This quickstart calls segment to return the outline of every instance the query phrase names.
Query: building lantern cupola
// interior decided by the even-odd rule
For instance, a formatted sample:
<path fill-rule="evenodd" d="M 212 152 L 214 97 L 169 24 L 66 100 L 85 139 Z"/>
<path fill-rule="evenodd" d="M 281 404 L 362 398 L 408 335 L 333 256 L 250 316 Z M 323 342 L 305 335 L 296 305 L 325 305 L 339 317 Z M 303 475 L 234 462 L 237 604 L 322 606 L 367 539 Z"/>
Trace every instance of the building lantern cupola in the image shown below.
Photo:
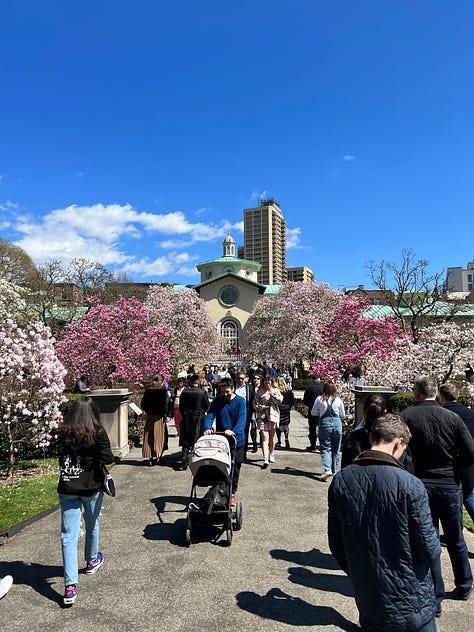
<path fill-rule="evenodd" d="M 225 238 L 223 241 L 223 256 L 226 257 L 234 257 L 235 259 L 235 242 L 229 233 Z"/>

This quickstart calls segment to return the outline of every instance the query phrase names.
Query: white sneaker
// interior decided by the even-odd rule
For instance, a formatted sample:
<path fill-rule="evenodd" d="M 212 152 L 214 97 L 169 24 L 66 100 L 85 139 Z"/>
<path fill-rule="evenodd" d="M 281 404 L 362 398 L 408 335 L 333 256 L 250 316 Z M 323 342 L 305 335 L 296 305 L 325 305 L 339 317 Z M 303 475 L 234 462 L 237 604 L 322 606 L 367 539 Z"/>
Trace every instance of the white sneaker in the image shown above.
<path fill-rule="evenodd" d="M 0 599 L 6 595 L 9 591 L 12 586 L 13 582 L 13 580 L 12 576 L 8 575 L 7 575 L 2 579 L 0 581 Z"/>
<path fill-rule="evenodd" d="M 318 475 L 316 476 L 317 480 L 324 482 L 328 480 L 328 479 L 332 477 L 332 472 L 328 471 L 327 471 L 320 475 Z"/>
<path fill-rule="evenodd" d="M 271 463 L 275 463 L 275 458 L 273 454 L 270 454 L 269 457 L 269 462 Z"/>

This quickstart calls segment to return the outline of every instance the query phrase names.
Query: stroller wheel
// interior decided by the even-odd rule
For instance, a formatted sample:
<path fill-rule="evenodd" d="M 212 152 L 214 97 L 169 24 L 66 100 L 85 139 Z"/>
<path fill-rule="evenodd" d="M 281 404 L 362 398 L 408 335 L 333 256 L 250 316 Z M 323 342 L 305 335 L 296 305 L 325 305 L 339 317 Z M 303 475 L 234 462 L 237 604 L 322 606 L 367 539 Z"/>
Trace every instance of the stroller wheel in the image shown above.
<path fill-rule="evenodd" d="M 188 528 L 186 528 L 185 533 L 185 543 L 186 547 L 189 547 L 191 543 L 191 530 Z"/>
<path fill-rule="evenodd" d="M 191 532 L 192 524 L 190 519 L 189 518 L 186 520 L 185 535 L 185 547 L 189 547 L 191 543 Z"/>
<path fill-rule="evenodd" d="M 240 530 L 242 526 L 243 516 L 243 512 L 242 505 L 240 501 L 238 501 L 235 508 L 235 524 L 234 528 L 236 531 Z"/>
<path fill-rule="evenodd" d="M 231 546 L 233 537 L 233 533 L 232 526 L 231 526 L 226 530 L 227 540 L 227 546 Z"/>

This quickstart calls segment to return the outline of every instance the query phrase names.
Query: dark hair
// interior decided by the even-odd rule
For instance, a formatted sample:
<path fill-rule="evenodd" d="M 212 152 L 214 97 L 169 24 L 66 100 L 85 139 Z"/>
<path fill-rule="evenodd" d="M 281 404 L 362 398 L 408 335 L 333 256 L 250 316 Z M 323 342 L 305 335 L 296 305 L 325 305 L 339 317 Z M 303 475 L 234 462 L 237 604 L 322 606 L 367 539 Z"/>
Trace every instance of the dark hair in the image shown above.
<path fill-rule="evenodd" d="M 406 445 L 408 445 L 411 435 L 409 428 L 405 421 L 398 415 L 392 413 L 388 413 L 381 416 L 375 421 L 370 437 L 370 445 L 375 446 L 381 444 L 387 444 L 398 438 L 403 438 Z"/>
<path fill-rule="evenodd" d="M 191 384 L 195 384 L 193 383 L 199 382 L 199 375 L 195 374 L 193 374 L 188 376 L 188 382 Z"/>
<path fill-rule="evenodd" d="M 452 402 L 458 400 L 458 391 L 457 387 L 453 384 L 449 383 L 444 383 L 439 388 L 439 393 L 448 401 Z"/>
<path fill-rule="evenodd" d="M 365 429 L 370 436 L 375 420 L 386 412 L 386 406 L 384 398 L 381 395 L 373 393 L 373 394 L 368 395 L 363 404 L 363 408 L 365 423 Z"/>
<path fill-rule="evenodd" d="M 220 388 L 225 387 L 227 388 L 228 387 L 234 388 L 234 385 L 231 378 L 222 378 L 219 384 Z"/>
<path fill-rule="evenodd" d="M 60 439 L 66 444 L 76 448 L 83 447 L 92 447 L 100 435 L 105 432 L 100 423 L 100 411 L 95 401 L 89 397 L 81 397 L 75 401 L 67 413 L 59 429 Z"/>

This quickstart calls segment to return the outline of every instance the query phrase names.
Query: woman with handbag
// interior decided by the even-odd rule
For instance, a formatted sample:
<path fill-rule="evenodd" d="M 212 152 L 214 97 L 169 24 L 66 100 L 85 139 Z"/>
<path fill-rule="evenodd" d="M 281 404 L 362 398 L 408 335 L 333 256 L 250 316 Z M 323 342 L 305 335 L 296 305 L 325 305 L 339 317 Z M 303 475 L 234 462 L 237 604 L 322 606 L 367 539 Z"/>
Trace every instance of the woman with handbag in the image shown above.
<path fill-rule="evenodd" d="M 85 548 L 86 574 L 93 574 L 102 566 L 105 556 L 98 550 L 99 540 L 99 520 L 103 497 L 103 465 L 115 461 L 107 434 L 100 422 L 100 414 L 97 404 L 89 397 L 81 397 L 72 405 L 59 429 L 59 455 L 60 477 L 57 489 L 61 511 L 61 538 L 65 589 L 63 604 L 70 607 L 75 601 L 77 596 L 78 570 L 77 547 L 80 530 L 81 515 L 83 512 L 86 531 L 85 540 Z"/>

